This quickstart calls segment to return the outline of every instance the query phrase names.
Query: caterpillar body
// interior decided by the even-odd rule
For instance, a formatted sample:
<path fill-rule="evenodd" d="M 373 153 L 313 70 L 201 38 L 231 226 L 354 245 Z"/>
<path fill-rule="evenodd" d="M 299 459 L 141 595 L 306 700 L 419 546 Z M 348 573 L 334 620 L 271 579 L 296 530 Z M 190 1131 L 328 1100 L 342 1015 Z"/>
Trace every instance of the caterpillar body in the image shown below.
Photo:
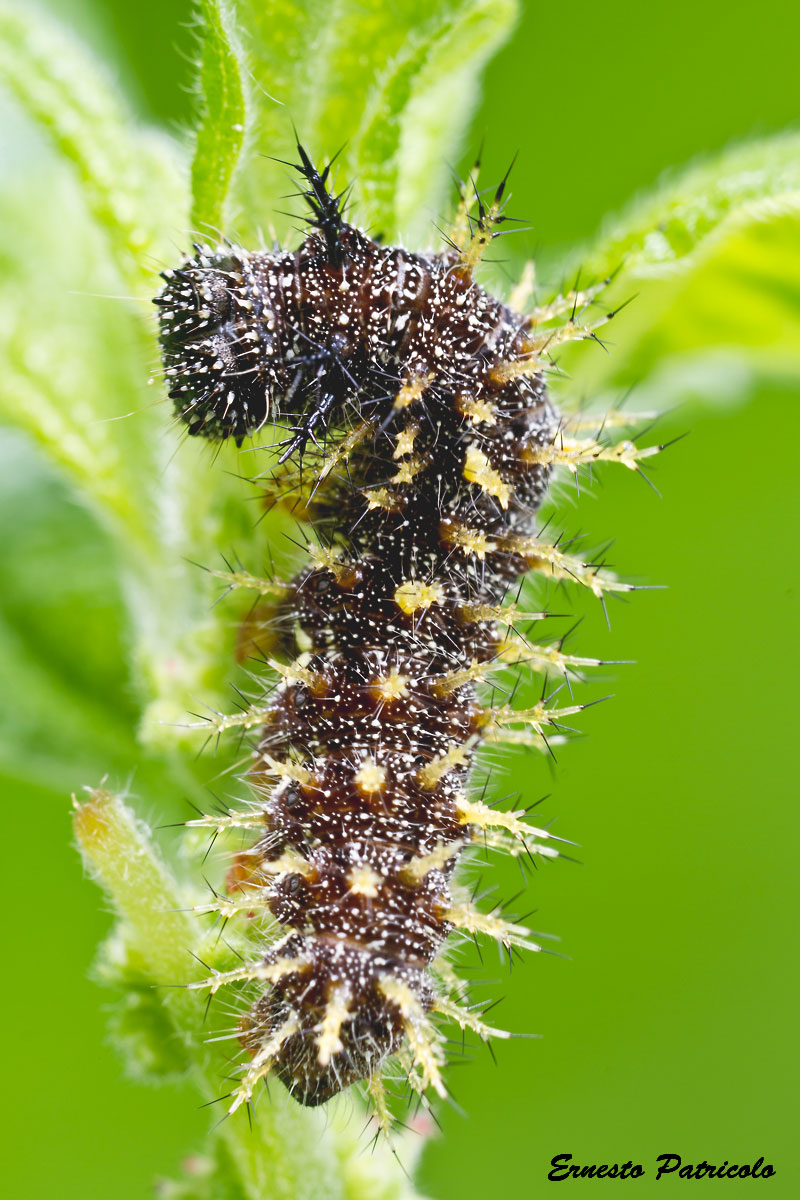
<path fill-rule="evenodd" d="M 253 797 L 240 811 L 195 822 L 216 829 L 252 829 L 253 845 L 236 856 L 228 877 L 229 896 L 205 911 L 267 910 L 286 931 L 259 959 L 197 986 L 247 982 L 256 994 L 238 1033 L 246 1055 L 230 1108 L 249 1103 L 259 1082 L 274 1073 L 303 1105 L 321 1104 L 350 1084 L 365 1080 L 382 1122 L 389 1121 L 381 1077 L 387 1059 L 398 1058 L 414 1090 L 444 1093 L 444 1021 L 486 1038 L 503 1033 L 485 1024 L 443 956 L 448 934 L 487 935 L 510 948 L 540 949 L 526 929 L 499 914 L 482 912 L 460 894 L 454 875 L 461 854 L 474 842 L 511 853 L 555 857 L 557 839 L 516 812 L 498 810 L 469 795 L 470 766 L 482 745 L 510 740 L 541 747 L 580 704 L 488 707 L 479 701 L 479 685 L 513 663 L 560 675 L 593 663 L 523 637 L 516 627 L 530 617 L 505 598 L 530 569 L 584 585 L 598 596 L 632 587 L 536 533 L 535 517 L 554 469 L 611 459 L 637 469 L 640 458 L 659 449 L 579 437 L 582 425 L 558 416 L 545 383 L 551 347 L 571 337 L 595 337 L 597 325 L 577 322 L 599 289 L 571 294 L 525 316 L 491 296 L 474 281 L 475 267 L 504 222 L 504 180 L 489 202 L 466 203 L 446 251 L 427 255 L 381 245 L 345 220 L 341 199 L 299 146 L 303 193 L 311 208 L 311 229 L 297 250 L 252 253 L 235 246 L 195 246 L 195 255 L 165 274 L 158 299 L 163 359 L 177 413 L 192 434 L 240 442 L 275 416 L 291 423 L 273 488 L 293 495 L 319 535 L 304 569 L 279 591 L 272 612 L 281 635 L 272 661 L 280 683 L 264 701 L 217 724 L 254 731 Z M 277 590 L 241 573 L 230 582 Z"/>

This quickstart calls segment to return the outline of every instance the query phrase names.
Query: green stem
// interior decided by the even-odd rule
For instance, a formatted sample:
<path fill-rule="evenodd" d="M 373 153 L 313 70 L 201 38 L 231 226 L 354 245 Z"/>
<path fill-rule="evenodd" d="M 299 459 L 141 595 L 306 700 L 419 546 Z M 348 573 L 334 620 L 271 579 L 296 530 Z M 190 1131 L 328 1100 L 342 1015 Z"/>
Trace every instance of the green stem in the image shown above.
<path fill-rule="evenodd" d="M 202 1000 L 195 991 L 169 985 L 199 977 L 203 970 L 191 955 L 208 958 L 209 948 L 199 933 L 199 923 L 183 910 L 185 901 L 176 882 L 151 843 L 147 830 L 118 798 L 103 790 L 94 790 L 86 802 L 76 807 L 74 822 L 76 834 L 87 865 L 112 900 L 122 922 L 122 933 L 131 956 L 140 961 L 146 975 L 161 989 L 161 1000 L 176 1034 L 193 1062 L 192 1074 L 205 1100 L 220 1092 L 220 1080 L 228 1070 L 223 1054 L 198 1039 L 202 1018 Z M 238 1173 L 242 1196 L 252 1200 L 342 1200 L 346 1197 L 334 1135 L 322 1111 L 303 1109 L 276 1087 L 257 1104 L 251 1128 L 243 1111 L 220 1125 L 219 1134 Z"/>

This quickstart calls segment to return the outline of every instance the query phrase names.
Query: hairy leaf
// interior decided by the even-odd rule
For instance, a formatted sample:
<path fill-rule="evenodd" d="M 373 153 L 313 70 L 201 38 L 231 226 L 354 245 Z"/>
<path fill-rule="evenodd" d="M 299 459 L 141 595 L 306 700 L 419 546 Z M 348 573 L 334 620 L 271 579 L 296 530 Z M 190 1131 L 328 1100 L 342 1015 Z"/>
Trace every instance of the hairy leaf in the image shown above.
<path fill-rule="evenodd" d="M 245 97 L 241 69 L 243 57 L 230 6 L 222 1 L 204 0 L 202 12 L 200 69 L 197 82 L 201 109 L 192 168 L 192 228 L 205 236 L 225 229 L 227 195 L 243 142 L 245 123 Z"/>
<path fill-rule="evenodd" d="M 22 171 L 13 171 L 0 198 L 0 224 L 15 235 L 0 240 L 0 260 L 5 285 L 0 292 L 0 356 L 4 365 L 4 385 L 0 393 L 0 418 L 6 426 L 24 431 L 56 466 L 113 539 L 119 583 L 130 617 L 130 638 L 122 653 L 134 687 L 146 705 L 143 728 L 148 742 L 173 743 L 188 713 L 207 701 L 219 704 L 229 671 L 236 626 L 229 616 L 212 610 L 221 588 L 200 566 L 221 566 L 221 555 L 262 540 L 263 530 L 254 535 L 247 487 L 237 476 L 258 467 L 253 453 L 238 463 L 235 451 L 225 450 L 230 470 L 221 470 L 218 488 L 206 487 L 207 446 L 180 442 L 168 434 L 169 419 L 160 379 L 151 377 L 158 355 L 149 300 L 132 300 L 119 293 L 124 284 L 109 258 L 106 239 L 84 207 L 70 167 L 34 144 Z M 63 513 L 70 491 L 42 485 L 41 464 L 14 441 L 4 451 L 12 468 L 5 477 L 22 489 L 6 509 L 11 521 L 18 505 L 37 512 L 46 528 L 45 505 L 50 501 Z M 24 656 L 19 642 L 14 642 L 14 661 L 33 664 L 32 653 L 48 671 L 45 648 L 27 640 Z M 53 572 L 69 570 L 55 544 L 49 562 Z M 149 290 L 156 290 L 156 272 L 149 272 Z M 21 569 L 32 564 L 30 555 L 20 556 Z M 25 709 L 17 708 L 12 715 L 18 724 Z"/>
<path fill-rule="evenodd" d="M 296 191 L 296 180 L 278 159 L 295 161 L 294 132 L 320 161 L 340 153 L 338 178 L 352 188 L 353 209 L 358 221 L 389 236 L 429 237 L 431 216 L 439 210 L 447 182 L 447 163 L 457 153 L 475 103 L 478 76 L 486 59 L 509 34 L 517 14 L 517 0 L 410 0 L 398 7 L 361 0 L 236 0 L 236 8 L 248 37 L 243 41 L 250 78 L 244 162 L 234 184 L 241 214 L 236 227 L 244 238 L 273 226 L 283 236 L 292 218 L 274 211 L 278 206 L 299 212 L 297 201 L 279 206 L 277 198 Z"/>
<path fill-rule="evenodd" d="M 613 303 L 635 296 L 635 300 L 599 336 L 610 342 L 611 354 L 571 355 L 565 359 L 582 393 L 648 382 L 655 401 L 718 396 L 730 399 L 745 393 L 754 375 L 796 379 L 800 373 L 800 135 L 790 133 L 734 149 L 677 177 L 614 223 L 580 260 L 585 280 L 622 267 L 613 289 Z"/>
<path fill-rule="evenodd" d="M 181 149 L 156 132 L 138 127 L 119 99 L 115 86 L 97 60 L 62 26 L 50 21 L 38 6 L 21 6 L 5 0 L 0 5 L 0 77 L 28 114 L 44 128 L 61 154 L 74 164 L 83 185 L 86 198 L 96 220 L 109 237 L 116 263 L 131 287 L 145 290 L 149 255 L 164 258 L 176 226 L 186 225 Z"/>

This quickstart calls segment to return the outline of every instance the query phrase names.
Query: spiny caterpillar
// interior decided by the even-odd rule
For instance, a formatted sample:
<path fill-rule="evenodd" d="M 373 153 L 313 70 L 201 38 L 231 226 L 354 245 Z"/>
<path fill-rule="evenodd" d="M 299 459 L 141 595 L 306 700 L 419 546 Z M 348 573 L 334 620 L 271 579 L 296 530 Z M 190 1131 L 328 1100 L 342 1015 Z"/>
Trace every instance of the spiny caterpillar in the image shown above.
<path fill-rule="evenodd" d="M 248 252 L 234 245 L 195 247 L 196 255 L 165 274 L 158 299 L 164 365 L 177 413 L 192 434 L 240 442 L 276 417 L 291 423 L 270 493 L 290 498 L 318 535 L 305 567 L 285 586 L 235 571 L 220 577 L 276 598 L 269 614 L 279 642 L 268 663 L 279 679 L 260 702 L 211 726 L 253 732 L 257 741 L 249 774 L 255 795 L 242 809 L 189 822 L 217 831 L 252 831 L 254 843 L 235 857 L 224 896 L 201 910 L 226 914 L 267 910 L 286 932 L 257 959 L 191 986 L 254 985 L 258 992 L 237 1033 L 247 1055 L 229 1111 L 250 1102 L 258 1083 L 274 1073 L 302 1105 L 319 1105 L 353 1083 L 365 1080 L 382 1125 L 390 1123 L 381 1072 L 393 1056 L 417 1093 L 444 1092 L 442 1020 L 485 1038 L 507 1035 L 485 1024 L 444 955 L 448 934 L 487 935 L 507 948 L 540 949 L 523 926 L 469 902 L 453 878 L 460 856 L 472 843 L 517 855 L 555 857 L 557 839 L 516 812 L 499 810 L 470 795 L 470 767 L 482 745 L 510 742 L 542 748 L 582 704 L 540 702 L 528 708 L 480 703 L 477 687 L 514 663 L 561 677 L 598 663 L 525 638 L 516 627 L 539 616 L 506 599 L 529 570 L 583 585 L 599 598 L 633 587 L 537 533 L 534 519 L 555 469 L 612 460 L 638 470 L 639 459 L 660 449 L 579 436 L 595 418 L 561 418 L 544 385 L 553 347 L 572 338 L 591 338 L 613 312 L 588 325 L 576 320 L 603 287 L 569 293 L 525 316 L 490 296 L 474 280 L 475 267 L 504 222 L 505 179 L 488 202 L 463 190 L 459 217 L 444 252 L 424 255 L 381 245 L 345 220 L 342 199 L 298 146 L 311 229 L 296 251 Z"/>

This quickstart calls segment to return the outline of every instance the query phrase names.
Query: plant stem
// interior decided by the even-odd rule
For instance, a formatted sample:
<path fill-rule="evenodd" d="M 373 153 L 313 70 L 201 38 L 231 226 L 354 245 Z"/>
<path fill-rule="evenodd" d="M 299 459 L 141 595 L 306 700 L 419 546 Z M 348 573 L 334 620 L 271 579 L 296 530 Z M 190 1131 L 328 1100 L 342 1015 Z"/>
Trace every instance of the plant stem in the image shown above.
<path fill-rule="evenodd" d="M 205 1098 L 220 1091 L 220 1078 L 226 1071 L 225 1055 L 197 1039 L 202 1020 L 202 1002 L 197 993 L 175 985 L 200 976 L 203 971 L 190 955 L 205 956 L 209 950 L 198 934 L 199 925 L 185 910 L 179 887 L 153 846 L 147 829 L 120 799 L 101 789 L 91 791 L 89 800 L 76 806 L 74 821 L 76 834 L 88 868 L 109 895 L 122 922 L 122 933 L 129 951 L 161 992 L 161 999 L 179 1038 L 191 1058 L 195 1080 Z M 276 1089 L 257 1106 L 251 1128 L 244 1112 L 222 1122 L 218 1133 L 238 1171 L 242 1195 L 252 1200 L 343 1200 L 346 1196 L 333 1135 L 322 1111 L 305 1109 Z"/>

